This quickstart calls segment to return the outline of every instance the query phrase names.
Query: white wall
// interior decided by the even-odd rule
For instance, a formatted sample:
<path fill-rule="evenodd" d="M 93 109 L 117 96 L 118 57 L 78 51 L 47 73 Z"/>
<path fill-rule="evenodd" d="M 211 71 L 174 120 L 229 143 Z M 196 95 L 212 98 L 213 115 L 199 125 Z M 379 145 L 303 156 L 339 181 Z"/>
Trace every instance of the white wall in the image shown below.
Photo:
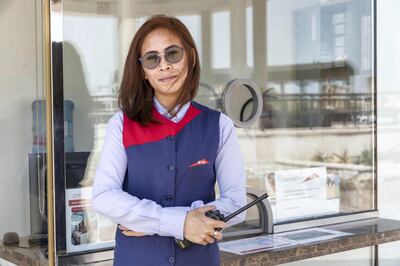
<path fill-rule="evenodd" d="M 36 54 L 37 50 L 36 37 L 36 0 L 0 0 L 0 32 L 1 36 L 0 47 L 0 145 L 0 165 L 1 169 L 0 186 L 0 239 L 7 231 L 15 231 L 22 235 L 29 234 L 29 198 L 28 165 L 28 154 L 32 149 L 32 118 L 31 103 L 35 99 L 37 84 L 41 84 L 37 78 L 37 61 Z"/>

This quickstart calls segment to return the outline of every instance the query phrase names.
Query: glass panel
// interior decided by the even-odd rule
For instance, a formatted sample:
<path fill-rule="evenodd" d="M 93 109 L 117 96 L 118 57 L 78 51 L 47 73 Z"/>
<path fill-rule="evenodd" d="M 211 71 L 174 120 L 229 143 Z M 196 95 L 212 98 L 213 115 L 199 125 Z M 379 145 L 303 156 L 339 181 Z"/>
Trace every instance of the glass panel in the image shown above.
<path fill-rule="evenodd" d="M 378 181 L 378 207 L 381 217 L 400 220 L 400 195 L 399 191 L 400 185 L 400 180 L 398 176 L 398 171 L 400 164 L 400 141 L 399 137 L 400 129 L 400 76 L 397 74 L 400 67 L 400 49 L 399 51 L 400 40 L 399 36 L 395 34 L 393 25 L 400 25 L 400 18 L 397 11 L 400 7 L 400 1 L 389 0 L 387 1 L 377 1 L 377 86 L 379 89 L 377 93 L 377 130 L 378 134 L 377 141 Z M 384 266 L 395 265 L 399 263 L 400 240 L 395 242 L 379 245 L 379 264 Z"/>
<path fill-rule="evenodd" d="M 117 111 L 116 95 L 119 79 L 120 57 L 118 16 L 112 13 L 116 6 L 108 3 L 96 3 L 87 1 L 79 4 L 75 1 L 64 1 L 64 8 L 62 18 L 63 40 L 64 109 L 64 124 L 68 125 L 69 142 L 65 142 L 65 227 L 65 237 L 66 249 L 68 253 L 101 248 L 113 247 L 116 224 L 111 221 L 93 212 L 90 208 L 91 187 L 105 132 L 106 124 L 111 116 Z"/>
<path fill-rule="evenodd" d="M 274 214 L 275 221 L 282 222 L 293 219 L 332 214 L 358 212 L 374 209 L 374 169 L 373 165 L 374 151 L 374 94 L 372 84 L 372 22 L 371 1 L 280 1 L 274 0 L 267 3 L 267 54 L 268 58 L 267 81 L 264 88 L 264 112 L 260 120 L 260 132 L 255 131 L 257 150 L 257 158 L 253 167 L 249 167 L 255 180 L 266 178 L 275 181 L 265 183 L 267 191 L 275 191 Z"/>
<path fill-rule="evenodd" d="M 38 264 L 45 264 L 45 252 L 47 245 L 47 194 L 46 130 L 46 105 L 44 89 L 43 68 L 42 16 L 41 3 L 34 1 L 18 1 L 14 2 L 2 1 L 0 5 L 1 14 L 0 19 L 0 30 L 5 37 L 0 44 L 1 61 L 0 66 L 0 130 L 0 164 L 1 168 L 0 187 L 0 265 L 22 265 L 29 261 L 34 261 Z M 16 264 L 8 264 L 5 260 Z"/>
<path fill-rule="evenodd" d="M 118 109 L 116 100 L 126 55 L 133 36 L 138 28 L 150 14 L 165 13 L 177 16 L 186 24 L 193 35 L 200 53 L 202 72 L 200 88 L 196 100 L 212 108 L 221 110 L 221 96 L 228 83 L 234 79 L 250 79 L 260 87 L 263 98 L 263 110 L 260 120 L 250 128 L 236 128 L 246 165 L 247 185 L 270 193 L 275 222 L 285 222 L 297 219 L 310 219 L 324 215 L 360 212 L 374 209 L 374 109 L 374 93 L 372 85 L 372 37 L 371 1 L 347 0 L 319 1 L 315 0 L 225 1 L 191 1 L 184 4 L 180 1 L 121 1 L 103 2 L 64 0 L 63 5 L 63 36 L 64 100 L 73 102 L 73 108 L 68 109 L 65 119 L 73 141 L 66 146 L 66 180 L 72 180 L 66 191 L 67 204 L 79 204 L 79 206 L 66 205 L 67 252 L 110 246 L 112 242 L 115 225 L 90 211 L 87 199 L 100 153 L 108 120 Z M 78 162 L 73 175 L 68 172 L 68 165 Z M 240 113 L 242 106 L 236 105 L 236 113 Z M 250 211 L 248 219 L 254 219 L 255 214 Z M 67 113 L 72 115 L 68 121 Z"/>

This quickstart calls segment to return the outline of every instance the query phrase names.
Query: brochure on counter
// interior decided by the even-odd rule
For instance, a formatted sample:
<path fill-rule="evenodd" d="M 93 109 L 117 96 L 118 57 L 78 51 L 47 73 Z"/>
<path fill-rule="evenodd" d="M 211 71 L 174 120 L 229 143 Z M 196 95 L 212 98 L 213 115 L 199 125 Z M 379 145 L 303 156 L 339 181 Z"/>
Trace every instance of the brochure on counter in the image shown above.
<path fill-rule="evenodd" d="M 220 250 L 240 255 L 244 255 L 258 252 L 265 251 L 287 247 L 298 245 L 307 244 L 314 242 L 327 240 L 344 236 L 353 235 L 350 233 L 339 231 L 323 228 L 311 228 L 309 229 L 299 230 L 286 233 L 274 234 L 242 239 L 219 243 Z"/>
<path fill-rule="evenodd" d="M 314 167 L 306 168 L 274 171 L 265 174 L 265 183 L 267 192 L 270 196 L 269 198 L 273 212 L 274 223 L 284 221 L 338 213 L 340 208 L 340 189 L 339 176 L 334 174 L 327 174 L 327 167 Z"/>
<path fill-rule="evenodd" d="M 93 250 L 93 249 L 113 247 L 115 243 L 114 239 L 115 235 L 116 225 L 110 220 L 98 214 L 91 210 L 91 187 L 84 187 L 82 188 L 66 189 L 66 229 L 67 249 L 67 253 L 79 251 Z"/>

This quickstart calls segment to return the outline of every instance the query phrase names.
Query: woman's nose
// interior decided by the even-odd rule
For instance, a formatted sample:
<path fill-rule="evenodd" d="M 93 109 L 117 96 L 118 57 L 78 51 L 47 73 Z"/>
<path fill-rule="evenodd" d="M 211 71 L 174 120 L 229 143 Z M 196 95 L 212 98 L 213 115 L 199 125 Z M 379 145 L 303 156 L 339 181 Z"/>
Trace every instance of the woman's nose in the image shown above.
<path fill-rule="evenodd" d="M 162 70 L 167 70 L 171 68 L 171 64 L 170 63 L 166 61 L 164 56 L 161 56 L 161 60 L 159 65 L 159 69 Z"/>

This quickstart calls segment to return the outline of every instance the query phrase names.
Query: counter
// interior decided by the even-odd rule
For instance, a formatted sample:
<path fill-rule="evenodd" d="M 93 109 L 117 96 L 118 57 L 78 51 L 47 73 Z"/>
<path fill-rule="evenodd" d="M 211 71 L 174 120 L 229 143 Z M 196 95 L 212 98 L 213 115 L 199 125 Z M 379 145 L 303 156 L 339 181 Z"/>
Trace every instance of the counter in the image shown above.
<path fill-rule="evenodd" d="M 293 246 L 246 255 L 242 256 L 224 252 L 221 255 L 221 266 L 232 266 L 245 265 L 250 266 L 269 265 L 273 265 L 297 261 L 320 256 L 376 245 L 400 240 L 400 221 L 380 218 L 371 219 L 328 226 L 324 226 L 323 228 L 331 229 L 351 233 L 352 235 L 340 237 L 333 239 L 324 241 L 320 241 L 304 245 Z"/>
<path fill-rule="evenodd" d="M 351 250 L 400 240 L 400 221 L 380 218 L 371 219 L 326 226 L 322 227 L 325 228 L 351 233 L 353 235 L 344 236 L 329 240 L 315 242 L 309 244 L 293 246 L 255 253 L 242 256 L 225 252 L 221 252 L 221 266 L 233 266 L 246 265 L 250 266 L 269 265 L 273 265 L 290 262 Z M 25 248 L 4 246 L 1 240 L 0 249 L 0 258 L 6 259 L 18 265 L 47 265 L 47 260 L 43 254 L 44 248 L 36 247 L 29 247 L 23 238 L 20 245 Z M 92 262 L 91 265 L 103 266 L 112 264 L 111 260 L 105 261 L 102 255 L 102 260 L 97 262 Z M 109 251 L 103 251 L 104 254 L 113 254 Z"/>

